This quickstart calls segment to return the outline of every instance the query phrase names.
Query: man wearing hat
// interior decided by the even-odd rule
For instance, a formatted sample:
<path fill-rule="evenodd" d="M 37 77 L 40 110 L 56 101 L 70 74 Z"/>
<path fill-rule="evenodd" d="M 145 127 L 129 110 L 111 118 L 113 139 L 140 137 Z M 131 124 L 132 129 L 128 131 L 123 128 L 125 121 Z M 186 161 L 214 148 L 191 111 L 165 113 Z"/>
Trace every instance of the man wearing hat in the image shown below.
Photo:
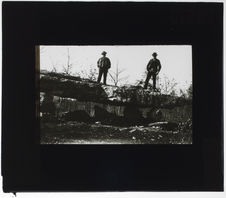
<path fill-rule="evenodd" d="M 147 89 L 147 86 L 150 79 L 152 76 L 153 82 L 153 88 L 155 91 L 156 87 L 156 77 L 160 71 L 161 69 L 161 65 L 160 61 L 155 57 L 157 57 L 157 53 L 155 52 L 152 54 L 153 58 L 154 59 L 152 59 L 148 62 L 147 69 L 148 72 L 147 77 L 145 81 L 144 89 Z"/>
<path fill-rule="evenodd" d="M 107 54 L 104 50 L 102 53 L 103 56 L 98 60 L 97 65 L 99 69 L 99 73 L 97 82 L 100 83 L 102 75 L 103 75 L 103 76 L 104 80 L 103 78 L 104 85 L 106 85 L 106 81 L 108 70 L 111 66 L 111 64 L 110 59 L 106 57 L 106 53 Z"/>

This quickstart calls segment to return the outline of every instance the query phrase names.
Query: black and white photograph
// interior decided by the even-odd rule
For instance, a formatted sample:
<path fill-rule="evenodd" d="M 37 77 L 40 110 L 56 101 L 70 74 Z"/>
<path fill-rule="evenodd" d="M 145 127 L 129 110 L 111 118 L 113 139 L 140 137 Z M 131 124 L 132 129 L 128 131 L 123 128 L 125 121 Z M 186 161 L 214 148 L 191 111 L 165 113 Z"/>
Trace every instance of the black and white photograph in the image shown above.
<path fill-rule="evenodd" d="M 70 192 L 105 193 L 118 192 L 123 194 L 127 192 L 136 193 L 151 192 L 168 196 L 168 192 L 180 192 L 213 191 L 224 191 L 224 173 L 223 76 L 223 3 L 185 2 L 140 2 L 134 1 L 118 2 L 81 2 L 55 2 L 13 2 L 3 1 L 2 6 L 2 167 L 3 192 L 16 194 L 23 192 Z"/>
<path fill-rule="evenodd" d="M 106 46 L 100 45 L 90 46 L 86 45 L 76 46 L 54 46 L 42 45 L 37 47 L 38 54 L 36 53 L 39 65 L 40 85 L 40 106 L 38 115 L 40 119 L 40 130 L 41 144 L 192 144 L 192 45 L 110 45 Z"/>

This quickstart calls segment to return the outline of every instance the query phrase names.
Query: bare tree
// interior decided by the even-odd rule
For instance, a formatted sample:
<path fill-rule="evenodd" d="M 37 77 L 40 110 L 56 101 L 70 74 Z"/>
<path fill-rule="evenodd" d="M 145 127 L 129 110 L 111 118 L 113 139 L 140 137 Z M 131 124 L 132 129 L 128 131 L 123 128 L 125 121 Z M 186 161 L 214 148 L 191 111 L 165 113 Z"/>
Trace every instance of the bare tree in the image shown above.
<path fill-rule="evenodd" d="M 68 47 L 67 50 L 67 60 L 65 68 L 63 65 L 63 73 L 68 74 L 66 75 L 70 75 L 72 71 L 71 72 L 72 68 L 72 63 L 71 62 L 70 51 Z"/>
<path fill-rule="evenodd" d="M 173 94 L 174 96 L 175 92 L 175 87 L 179 84 L 175 81 L 174 77 L 173 79 L 169 79 L 168 77 L 164 75 L 163 78 L 160 79 L 160 89 L 162 93 L 167 94 Z"/>
<path fill-rule="evenodd" d="M 50 57 L 49 57 L 51 64 L 52 68 L 51 72 L 57 73 L 57 66 L 56 68 L 57 64 L 57 63 L 53 61 L 54 60 Z"/>
<path fill-rule="evenodd" d="M 90 67 L 88 74 L 88 76 L 87 77 L 91 80 L 96 81 L 97 79 L 97 77 L 98 73 L 96 68 L 94 68 Z"/>
<path fill-rule="evenodd" d="M 88 70 L 82 70 L 78 73 L 81 77 L 86 78 L 90 79 L 88 80 L 96 81 L 97 79 L 98 73 L 96 68 L 94 68 L 91 64 L 90 67 Z"/>
<path fill-rule="evenodd" d="M 193 92 L 192 88 L 192 84 L 190 84 L 188 88 L 185 90 L 180 89 L 180 95 L 179 93 L 180 97 L 182 97 L 188 99 L 192 99 Z"/>
<path fill-rule="evenodd" d="M 116 70 L 115 72 L 111 71 L 113 72 L 109 72 L 109 75 L 111 79 L 115 86 L 116 86 L 120 83 L 128 79 L 129 76 L 126 76 L 122 77 L 122 73 L 126 70 L 124 69 L 120 69 L 118 68 L 118 64 L 117 62 Z"/>

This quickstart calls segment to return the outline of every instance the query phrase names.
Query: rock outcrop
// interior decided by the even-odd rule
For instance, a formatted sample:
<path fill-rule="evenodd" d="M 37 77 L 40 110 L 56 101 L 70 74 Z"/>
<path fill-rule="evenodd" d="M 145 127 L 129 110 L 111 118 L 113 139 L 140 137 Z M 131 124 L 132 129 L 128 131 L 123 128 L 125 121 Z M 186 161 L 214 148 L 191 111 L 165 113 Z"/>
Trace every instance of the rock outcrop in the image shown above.
<path fill-rule="evenodd" d="M 141 87 L 137 86 L 126 86 L 120 87 L 109 85 L 102 85 L 88 79 L 81 79 L 80 77 L 70 76 L 62 74 L 40 71 L 40 110 L 41 116 L 46 115 L 51 115 L 57 119 L 74 120 L 87 122 L 98 121 L 108 124 L 122 125 L 126 123 L 128 125 L 147 124 L 151 122 L 164 121 L 181 122 L 186 120 L 191 117 L 192 114 L 191 101 L 179 97 L 175 97 L 168 95 L 164 95 L 159 92 L 154 92 L 149 90 L 145 90 Z"/>

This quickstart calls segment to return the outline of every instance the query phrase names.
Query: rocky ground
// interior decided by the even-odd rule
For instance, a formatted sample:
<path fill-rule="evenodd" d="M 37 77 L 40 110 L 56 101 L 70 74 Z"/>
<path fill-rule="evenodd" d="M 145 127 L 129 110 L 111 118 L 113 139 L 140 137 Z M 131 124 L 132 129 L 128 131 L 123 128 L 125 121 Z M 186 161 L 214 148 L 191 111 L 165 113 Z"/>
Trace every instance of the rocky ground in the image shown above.
<path fill-rule="evenodd" d="M 163 129 L 163 127 L 158 125 L 148 126 L 139 126 L 121 127 L 117 126 L 103 125 L 99 123 L 89 123 L 73 121 L 64 123 L 50 123 L 52 122 L 45 123 L 41 123 L 41 144 L 192 144 L 192 130 L 178 130 L 180 129 L 169 130 Z"/>

